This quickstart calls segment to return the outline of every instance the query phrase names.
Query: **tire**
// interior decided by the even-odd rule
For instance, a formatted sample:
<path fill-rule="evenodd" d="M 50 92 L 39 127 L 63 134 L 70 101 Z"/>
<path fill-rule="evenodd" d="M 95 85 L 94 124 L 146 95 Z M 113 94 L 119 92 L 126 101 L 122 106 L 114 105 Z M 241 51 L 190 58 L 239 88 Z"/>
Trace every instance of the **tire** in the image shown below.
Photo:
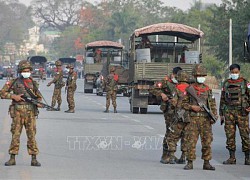
<path fill-rule="evenodd" d="M 134 114 L 138 114 L 139 112 L 139 107 L 133 107 L 132 110 L 133 115 Z"/>
<path fill-rule="evenodd" d="M 147 114 L 147 108 L 140 108 L 140 113 L 143 114 Z"/>

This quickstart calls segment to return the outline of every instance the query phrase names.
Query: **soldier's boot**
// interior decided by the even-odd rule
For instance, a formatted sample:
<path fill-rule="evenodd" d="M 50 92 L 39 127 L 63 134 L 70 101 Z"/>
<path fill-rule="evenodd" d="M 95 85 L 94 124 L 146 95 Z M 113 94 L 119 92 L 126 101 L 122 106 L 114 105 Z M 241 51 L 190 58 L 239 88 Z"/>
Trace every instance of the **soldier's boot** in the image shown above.
<path fill-rule="evenodd" d="M 11 154 L 10 157 L 9 161 L 5 162 L 5 166 L 11 166 L 16 165 L 15 156 L 15 154 Z"/>
<path fill-rule="evenodd" d="M 36 156 L 37 155 L 32 155 L 31 164 L 31 166 L 38 166 L 38 167 L 42 165 L 37 161 Z"/>
<path fill-rule="evenodd" d="M 75 113 L 75 110 L 74 109 L 70 109 L 68 110 L 64 111 L 67 113 Z"/>
<path fill-rule="evenodd" d="M 184 170 L 192 170 L 193 168 L 193 161 L 189 160 L 188 160 L 187 164 L 184 166 Z"/>
<path fill-rule="evenodd" d="M 203 169 L 204 170 L 215 170 L 215 166 L 214 168 L 209 162 L 209 160 L 204 160 Z"/>
<path fill-rule="evenodd" d="M 58 105 L 57 109 L 56 107 L 57 111 L 60 111 L 60 108 L 61 104 L 58 104 Z"/>
<path fill-rule="evenodd" d="M 248 151 L 246 151 L 245 154 L 245 165 L 250 165 L 250 160 L 249 156 L 250 152 Z"/>
<path fill-rule="evenodd" d="M 177 164 L 185 164 L 186 163 L 185 156 L 185 152 L 182 152 L 181 157 L 178 159 L 176 161 Z"/>
<path fill-rule="evenodd" d="M 162 164 L 169 164 L 170 157 L 169 156 L 169 152 L 165 149 L 163 149 L 163 153 L 160 161 Z"/>
<path fill-rule="evenodd" d="M 117 113 L 117 110 L 115 106 L 114 109 L 114 113 Z"/>
<path fill-rule="evenodd" d="M 109 108 L 106 107 L 106 111 L 105 109 L 104 113 L 109 113 Z"/>
<path fill-rule="evenodd" d="M 177 159 L 174 154 L 174 152 L 169 152 L 169 158 L 170 156 L 169 163 L 171 164 L 175 164 L 176 163 L 176 159 Z"/>
<path fill-rule="evenodd" d="M 228 158 L 227 160 L 222 163 L 226 165 L 232 164 L 236 164 L 235 151 L 229 150 L 230 158 L 229 156 L 229 160 Z"/>

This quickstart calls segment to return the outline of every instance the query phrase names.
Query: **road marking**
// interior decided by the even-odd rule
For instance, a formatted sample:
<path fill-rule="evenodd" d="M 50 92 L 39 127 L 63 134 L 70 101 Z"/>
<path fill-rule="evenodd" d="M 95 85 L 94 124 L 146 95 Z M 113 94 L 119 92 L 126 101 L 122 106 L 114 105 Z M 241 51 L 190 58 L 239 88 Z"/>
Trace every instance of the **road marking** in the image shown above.
<path fill-rule="evenodd" d="M 127 118 L 129 118 L 129 116 L 123 115 L 122 116 L 122 117 Z"/>
<path fill-rule="evenodd" d="M 154 128 L 150 126 L 146 125 L 143 126 L 150 130 L 153 130 Z"/>
<path fill-rule="evenodd" d="M 140 123 L 142 121 L 135 119 L 130 119 L 135 122 Z"/>
<path fill-rule="evenodd" d="M 159 137 L 164 138 L 165 136 L 166 135 L 158 134 Z"/>

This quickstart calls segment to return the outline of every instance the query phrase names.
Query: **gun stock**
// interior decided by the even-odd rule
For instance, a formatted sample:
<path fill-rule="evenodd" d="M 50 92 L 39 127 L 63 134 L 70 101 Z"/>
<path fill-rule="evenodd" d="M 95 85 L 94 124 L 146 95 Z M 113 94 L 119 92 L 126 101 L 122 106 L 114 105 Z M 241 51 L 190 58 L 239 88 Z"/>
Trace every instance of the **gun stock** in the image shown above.
<path fill-rule="evenodd" d="M 195 90 L 193 86 L 188 86 L 190 87 L 186 88 L 186 90 L 196 101 L 199 106 L 207 113 L 211 120 L 215 123 L 217 120 L 217 119 L 212 113 L 209 109 L 201 100 L 197 95 Z"/>

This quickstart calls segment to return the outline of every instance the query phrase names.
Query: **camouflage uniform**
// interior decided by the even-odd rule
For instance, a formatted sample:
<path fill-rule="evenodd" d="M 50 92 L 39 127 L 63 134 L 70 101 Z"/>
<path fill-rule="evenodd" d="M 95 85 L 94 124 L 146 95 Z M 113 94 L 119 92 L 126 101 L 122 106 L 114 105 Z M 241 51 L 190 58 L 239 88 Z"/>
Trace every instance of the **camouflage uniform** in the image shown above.
<path fill-rule="evenodd" d="M 39 152 L 35 138 L 36 132 L 36 117 L 38 114 L 38 110 L 36 106 L 30 103 L 23 101 L 14 101 L 13 96 L 21 95 L 22 94 L 27 97 L 37 98 L 39 101 L 42 100 L 42 96 L 38 88 L 38 83 L 31 78 L 23 78 L 21 75 L 19 78 L 13 79 L 8 83 L 5 84 L 1 91 L 1 98 L 6 99 L 12 99 L 12 103 L 9 108 L 9 113 L 12 119 L 11 130 L 12 135 L 12 139 L 11 144 L 9 150 L 9 154 L 11 155 L 11 159 L 5 163 L 6 166 L 15 165 L 15 157 L 18 153 L 20 144 L 20 138 L 23 127 L 25 127 L 28 140 L 27 145 L 29 155 L 32 155 L 32 159 L 31 166 L 40 166 L 40 163 L 36 160 L 36 156 Z M 19 62 L 19 72 L 25 69 L 33 70 L 29 62 L 25 60 Z M 29 89 L 29 93 L 27 89 Z"/>
<path fill-rule="evenodd" d="M 171 123 L 170 127 L 171 131 L 169 131 L 167 136 L 166 137 L 166 141 L 168 145 L 168 151 L 170 155 L 170 163 L 175 163 L 174 154 L 176 151 L 177 143 L 181 138 L 181 148 L 182 154 L 181 158 L 176 161 L 176 162 L 180 164 L 184 164 L 185 162 L 185 155 L 187 151 L 187 149 L 185 139 L 185 131 L 187 123 L 189 123 L 189 119 L 188 112 L 186 111 L 181 107 L 182 103 L 188 103 L 189 101 L 186 90 L 185 89 L 190 85 L 187 83 L 189 80 L 189 76 L 186 72 L 181 70 L 177 74 L 177 79 L 178 83 L 176 86 L 176 92 L 177 92 L 176 96 L 174 96 L 173 104 L 177 104 L 175 106 L 175 111 L 174 118 L 175 116 L 174 122 Z M 182 117 L 178 117 L 176 113 L 182 113 Z"/>
<path fill-rule="evenodd" d="M 47 87 L 48 86 L 49 86 L 53 83 L 55 84 L 54 89 L 53 95 L 52 98 L 51 106 L 53 107 L 56 105 L 56 101 L 58 105 L 57 109 L 59 112 L 60 108 L 62 102 L 61 93 L 62 86 L 63 87 L 65 86 L 65 82 L 63 80 L 63 73 L 60 69 L 60 71 L 56 72 L 54 77 L 52 81 L 48 83 Z M 61 63 L 58 59 L 55 64 L 56 64 L 57 67 L 62 65 L 61 64 Z M 49 109 L 47 110 L 51 110 L 53 109 Z"/>
<path fill-rule="evenodd" d="M 225 164 L 236 164 L 235 152 L 236 150 L 235 138 L 236 134 L 236 125 L 238 127 L 242 142 L 242 151 L 245 152 L 245 164 L 250 166 L 249 154 L 250 150 L 249 129 L 249 113 L 244 110 L 249 107 L 250 103 L 250 85 L 247 80 L 242 77 L 238 78 L 240 79 L 235 80 L 231 79 L 227 79 L 223 84 L 223 86 L 220 103 L 220 116 L 225 116 L 225 124 L 224 128 L 227 139 L 226 144 L 227 144 L 226 148 L 228 149 L 230 154 L 230 158 L 222 163 Z"/>
<path fill-rule="evenodd" d="M 213 140 L 212 126 L 212 122 L 207 113 L 202 109 L 197 112 L 193 110 L 193 106 L 198 106 L 196 101 L 189 93 L 188 95 L 189 99 L 189 103 L 183 103 L 182 106 L 185 109 L 189 111 L 190 117 L 190 123 L 187 124 L 186 131 L 187 152 L 187 156 L 188 164 L 183 168 L 187 170 L 193 169 L 193 162 L 196 158 L 196 146 L 199 136 L 200 136 L 202 148 L 202 157 L 201 157 L 204 161 L 203 170 L 215 170 L 214 166 L 211 166 L 209 162 L 212 158 L 212 153 L 211 144 Z M 197 95 L 207 106 L 215 116 L 217 113 L 215 99 L 212 94 L 212 90 L 205 84 L 197 82 L 189 86 L 191 86 L 194 88 Z M 206 69 L 201 65 L 196 65 L 193 70 L 194 77 L 203 76 L 207 76 Z"/>
<path fill-rule="evenodd" d="M 77 77 L 77 73 L 73 71 L 74 67 L 74 66 L 70 64 L 70 65 L 67 66 L 67 68 L 71 69 L 67 78 L 66 84 L 67 90 L 67 96 L 68 108 L 70 108 L 66 111 L 64 112 L 70 113 L 74 113 L 75 111 L 74 92 L 75 93 L 77 87 L 76 83 Z"/>
<path fill-rule="evenodd" d="M 112 100 L 112 104 L 114 108 L 114 113 L 117 113 L 117 111 L 116 96 L 118 88 L 117 83 L 118 79 L 118 75 L 117 75 L 113 72 L 115 72 L 115 67 L 111 67 L 110 69 L 110 73 L 107 77 L 104 82 L 104 84 L 106 92 L 106 110 L 103 112 L 109 112 L 110 100 L 111 98 Z"/>
<path fill-rule="evenodd" d="M 165 135 L 163 141 L 163 153 L 161 159 L 161 163 L 165 163 L 163 164 L 169 163 L 170 159 L 168 148 L 167 137 L 169 133 L 169 127 L 172 122 L 173 122 L 173 118 L 175 113 L 175 105 L 174 107 L 170 100 L 176 95 L 176 91 L 175 84 L 167 77 L 165 80 L 164 78 L 158 86 L 157 84 L 155 85 L 159 87 L 156 87 L 150 90 L 151 93 L 156 96 L 160 97 L 161 95 L 161 93 L 163 93 L 167 96 L 169 100 L 167 102 L 163 101 L 161 103 L 160 109 L 161 109 L 164 115 L 166 130 Z"/>

